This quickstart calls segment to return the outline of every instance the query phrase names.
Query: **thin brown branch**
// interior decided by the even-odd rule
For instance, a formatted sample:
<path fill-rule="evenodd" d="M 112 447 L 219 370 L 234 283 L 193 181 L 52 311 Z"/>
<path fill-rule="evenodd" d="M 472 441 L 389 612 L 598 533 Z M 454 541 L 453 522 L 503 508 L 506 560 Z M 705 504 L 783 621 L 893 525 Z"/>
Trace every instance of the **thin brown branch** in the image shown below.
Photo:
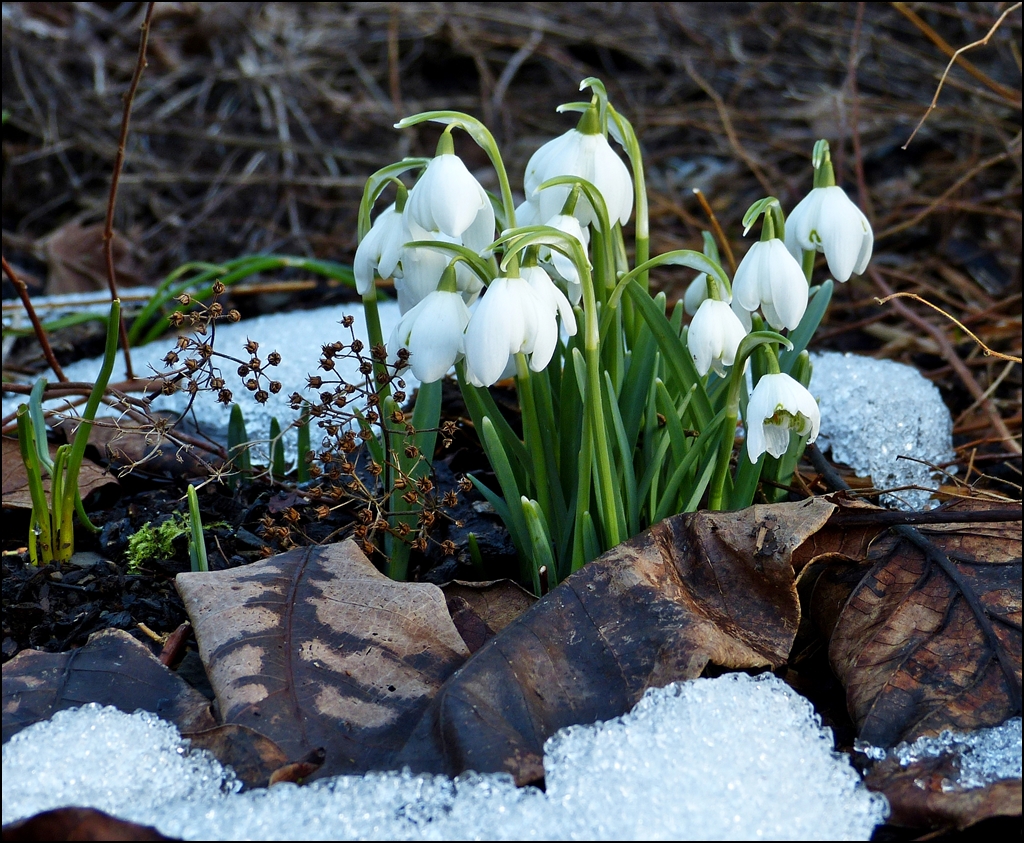
<path fill-rule="evenodd" d="M 156 2 L 149 2 L 141 29 L 140 45 L 135 70 L 125 99 L 117 150 L 112 176 L 103 235 L 104 248 L 111 299 L 117 299 L 118 295 L 113 250 L 113 233 L 114 215 L 119 181 L 124 162 L 132 106 L 142 73 L 147 64 L 146 53 L 151 22 Z M 120 341 L 124 351 L 126 368 L 126 375 L 130 380 L 134 377 L 131 360 L 129 343 L 125 319 L 122 313 L 119 322 Z"/>
<path fill-rule="evenodd" d="M 8 275 L 20 298 L 32 324 L 35 335 L 41 346 L 45 357 L 59 381 L 66 382 L 67 378 L 58 362 L 50 344 L 45 330 L 31 302 L 27 287 L 4 258 L 2 258 L 2 269 Z"/>
<path fill-rule="evenodd" d="M 710 204 L 702 191 L 698 188 L 694 188 L 693 192 L 696 196 L 703 210 L 708 217 L 715 236 L 725 255 L 730 267 L 731 274 L 735 275 L 737 265 L 729 240 L 726 236 Z"/>
<path fill-rule="evenodd" d="M 1017 453 L 1021 454 L 1021 446 L 1017 439 L 1011 432 L 990 399 L 985 397 L 984 392 L 943 331 L 915 312 L 898 299 L 892 299 L 892 305 L 899 315 L 931 336 L 937 344 L 941 355 L 949 364 L 973 397 L 980 402 L 992 425 L 1007 447 Z M 870 266 L 868 272 L 876 286 L 882 291 L 884 296 L 891 296 L 895 293 L 887 284 L 879 271 Z"/>

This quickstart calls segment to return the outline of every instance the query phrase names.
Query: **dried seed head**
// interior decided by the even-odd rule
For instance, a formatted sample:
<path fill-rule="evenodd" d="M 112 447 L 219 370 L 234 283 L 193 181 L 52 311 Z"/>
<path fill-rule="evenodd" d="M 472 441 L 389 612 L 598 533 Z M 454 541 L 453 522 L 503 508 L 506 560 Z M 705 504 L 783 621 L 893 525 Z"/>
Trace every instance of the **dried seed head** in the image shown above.
<path fill-rule="evenodd" d="M 247 353 L 251 355 L 255 355 L 257 353 L 259 346 L 258 342 L 254 341 L 248 337 L 244 346 Z"/>
<path fill-rule="evenodd" d="M 268 401 L 270 396 L 268 392 L 264 390 L 259 390 L 254 394 L 254 398 L 259 404 L 264 404 Z"/>
<path fill-rule="evenodd" d="M 281 390 L 282 386 L 281 382 L 277 381 L 271 381 L 269 384 L 269 388 L 270 392 L 274 394 L 278 394 Z"/>
<path fill-rule="evenodd" d="M 269 353 L 267 360 L 269 366 L 278 366 L 281 362 L 282 359 L 280 354 L 276 351 Z"/>
<path fill-rule="evenodd" d="M 241 320 L 241 316 L 240 312 L 236 309 L 231 309 L 228 314 L 228 318 L 229 322 L 233 323 L 237 323 Z"/>
<path fill-rule="evenodd" d="M 344 315 L 341 321 L 342 326 L 346 328 L 351 328 L 354 323 L 354 317 L 350 315 Z"/>
<path fill-rule="evenodd" d="M 186 293 L 182 293 L 177 299 L 181 305 L 186 307 L 190 305 L 192 300 L 190 295 Z"/>
<path fill-rule="evenodd" d="M 212 287 L 212 291 L 215 296 L 223 295 L 226 289 L 226 287 L 222 281 L 218 280 L 214 282 Z"/>

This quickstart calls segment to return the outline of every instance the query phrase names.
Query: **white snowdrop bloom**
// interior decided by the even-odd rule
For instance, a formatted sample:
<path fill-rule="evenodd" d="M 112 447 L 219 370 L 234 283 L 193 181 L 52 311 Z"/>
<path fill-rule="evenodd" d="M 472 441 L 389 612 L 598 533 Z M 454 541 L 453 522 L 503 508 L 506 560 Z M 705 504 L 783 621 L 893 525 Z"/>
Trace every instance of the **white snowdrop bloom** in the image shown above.
<path fill-rule="evenodd" d="M 763 374 L 750 396 L 747 407 L 747 450 L 750 461 L 755 462 L 765 451 L 777 458 L 785 454 L 789 445 L 791 429 L 809 444 L 817 438 L 820 425 L 820 413 L 818 405 L 809 391 L 787 373 Z"/>
<path fill-rule="evenodd" d="M 463 238 L 461 242 L 476 251 L 493 241 L 494 212 L 486 192 L 459 157 L 453 154 L 441 154 L 433 158 L 409 194 L 405 212 L 410 221 L 429 231 L 438 231 L 450 237 Z"/>
<path fill-rule="evenodd" d="M 520 352 L 531 356 L 530 367 L 539 372 L 550 360 L 550 352 L 546 360 L 536 353 L 539 338 L 545 347 L 549 344 L 552 331 L 557 337 L 557 327 L 555 316 L 525 279 L 519 276 L 506 277 L 500 276 L 493 280 L 474 308 L 466 333 L 465 344 L 466 372 L 470 382 L 477 386 L 489 386 L 496 382 L 504 373 L 512 355 Z M 555 343 L 550 343 L 552 351 Z"/>
<path fill-rule="evenodd" d="M 725 377 L 727 367 L 732 366 L 739 345 L 747 333 L 738 317 L 728 303 L 708 298 L 699 307 L 691 322 L 687 334 L 687 345 L 699 374 L 703 377 L 711 368 L 720 376 Z"/>
<path fill-rule="evenodd" d="M 408 361 L 415 376 L 423 383 L 433 382 L 443 377 L 464 352 L 464 332 L 470 320 L 469 311 L 460 293 L 434 289 L 404 315 L 395 326 L 388 342 L 389 360 L 392 364 L 396 361 L 398 348 L 407 348 L 410 353 Z"/>
<path fill-rule="evenodd" d="M 801 250 L 824 252 L 831 274 L 840 282 L 846 282 L 851 275 L 863 273 L 871 257 L 873 246 L 873 232 L 865 215 L 848 197 L 841 187 L 834 185 L 827 187 L 816 187 L 793 209 L 785 224 L 785 246 L 797 260 L 801 260 Z"/>
<path fill-rule="evenodd" d="M 737 268 L 733 284 L 733 297 L 746 311 L 753 312 L 760 306 L 767 322 L 776 330 L 796 328 L 806 309 L 808 298 L 808 283 L 799 262 L 790 254 L 782 240 L 776 238 L 766 241 L 758 241 L 753 244 Z"/>
<path fill-rule="evenodd" d="M 397 211 L 394 202 L 377 217 L 377 218 L 357 248 L 353 263 L 353 268 L 357 292 L 364 296 L 373 286 L 375 272 L 383 278 L 392 277 L 398 268 L 404 243 L 410 239 L 404 221 L 403 214 Z"/>
<path fill-rule="evenodd" d="M 573 129 L 546 143 L 534 153 L 527 165 L 524 178 L 524 184 L 527 200 L 539 202 L 540 219 L 547 219 L 561 212 L 571 187 L 562 185 L 538 191 L 539 186 L 546 181 L 561 176 L 577 176 L 593 184 L 601 194 L 607 207 L 610 223 L 627 223 L 633 209 L 633 184 L 629 169 L 612 149 L 607 139 L 601 133 L 587 134 Z M 585 227 L 596 220 L 594 211 L 586 197 L 581 195 L 574 214 Z"/>
<path fill-rule="evenodd" d="M 556 274 L 567 286 L 568 297 L 572 304 L 577 304 L 582 296 L 582 288 L 578 268 L 574 261 L 560 251 L 553 249 L 541 251 L 542 258 L 550 262 Z M 557 214 L 547 220 L 545 224 L 573 237 L 580 243 L 589 266 L 591 266 L 587 252 L 589 241 L 589 231 L 581 226 L 580 221 L 573 215 Z"/>
<path fill-rule="evenodd" d="M 685 312 L 691 316 L 695 315 L 701 304 L 708 298 L 707 283 L 707 277 L 706 273 L 699 273 L 686 289 L 683 300 Z"/>
<path fill-rule="evenodd" d="M 401 261 L 402 269 L 401 277 L 395 277 L 395 284 L 400 310 L 404 314 L 421 301 L 438 286 L 442 274 L 452 258 L 452 254 L 441 249 L 424 246 L 403 248 Z M 482 280 L 461 260 L 455 268 L 459 291 L 464 294 L 467 303 L 472 303 L 483 287 Z M 407 242 L 422 241 L 444 242 L 465 245 L 461 238 L 438 231 L 430 231 L 423 228 L 410 218 L 406 219 Z"/>
<path fill-rule="evenodd" d="M 577 331 L 577 324 L 571 305 L 563 292 L 555 285 L 546 271 L 540 266 L 521 267 L 520 273 L 540 299 L 542 315 L 539 319 L 539 328 L 530 364 L 538 371 L 544 368 L 552 357 L 558 338 L 557 323 L 548 319 L 548 315 L 559 315 L 568 336 L 574 336 Z"/>
<path fill-rule="evenodd" d="M 522 227 L 539 225 L 543 223 L 540 213 L 539 205 L 537 201 L 526 200 L 518 206 L 515 210 L 516 223 L 517 227 Z"/>

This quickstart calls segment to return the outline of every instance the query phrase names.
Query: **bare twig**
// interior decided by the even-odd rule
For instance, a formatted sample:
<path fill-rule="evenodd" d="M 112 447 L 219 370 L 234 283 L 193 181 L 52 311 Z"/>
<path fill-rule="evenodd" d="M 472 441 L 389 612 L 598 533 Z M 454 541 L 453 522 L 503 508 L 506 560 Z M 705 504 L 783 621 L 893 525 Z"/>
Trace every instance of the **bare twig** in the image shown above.
<path fill-rule="evenodd" d="M 991 356 L 1018 364 L 1022 364 L 1022 359 L 1016 356 L 1004 354 L 991 349 L 961 322 L 942 308 L 911 292 L 896 292 L 881 298 L 876 298 L 876 302 L 881 305 L 897 298 L 910 298 L 926 305 L 944 316 L 955 324 L 971 337 L 982 349 L 986 356 Z"/>
<path fill-rule="evenodd" d="M 708 217 L 716 238 L 724 253 L 729 264 L 731 273 L 735 275 L 737 265 L 729 240 L 726 236 L 710 204 L 702 191 L 698 188 L 694 188 L 693 192 L 696 196 L 703 210 Z"/>
<path fill-rule="evenodd" d="M 984 397 L 984 392 L 947 337 L 941 330 L 913 311 L 898 299 L 893 299 L 893 307 L 902 317 L 930 335 L 938 345 L 942 356 L 950 365 L 975 399 L 980 401 L 993 426 L 1008 448 L 1020 455 L 1021 445 L 1010 431 L 991 401 Z M 885 296 L 891 296 L 895 293 L 888 285 L 875 267 L 869 267 L 869 275 Z"/>
<path fill-rule="evenodd" d="M 952 66 L 960 59 L 960 65 L 976 79 L 1020 109 L 1021 95 L 1019 91 L 1014 91 L 993 80 L 966 60 L 960 58 L 961 54 L 975 47 L 986 45 L 1008 15 L 1022 6 L 1021 2 L 1015 3 L 1004 11 L 983 38 L 966 45 L 955 50 L 936 32 L 903 2 L 892 4 L 942 50 L 948 54 L 952 51 L 950 59 L 944 71 L 928 108 L 902 148 L 906 150 L 929 115 L 937 106 L 938 98 Z"/>
<path fill-rule="evenodd" d="M 111 298 L 116 299 L 118 294 L 113 252 L 113 227 L 118 185 L 124 162 L 128 131 L 133 100 L 143 71 L 147 63 L 146 54 L 151 21 L 155 7 L 155 2 L 149 2 L 141 29 L 140 45 L 135 70 L 127 93 L 124 100 L 124 108 L 109 196 L 103 236 L 104 249 Z M 129 379 L 133 378 L 130 350 L 125 320 L 122 315 L 119 324 L 120 341 L 124 351 L 126 370 L 126 375 Z"/>
<path fill-rule="evenodd" d="M 6 258 L 2 258 L 2 270 L 7 274 L 18 293 L 33 326 L 34 333 L 42 348 L 44 355 L 59 381 L 66 382 L 67 378 L 55 356 L 45 331 L 31 302 L 27 287 L 7 262 Z"/>

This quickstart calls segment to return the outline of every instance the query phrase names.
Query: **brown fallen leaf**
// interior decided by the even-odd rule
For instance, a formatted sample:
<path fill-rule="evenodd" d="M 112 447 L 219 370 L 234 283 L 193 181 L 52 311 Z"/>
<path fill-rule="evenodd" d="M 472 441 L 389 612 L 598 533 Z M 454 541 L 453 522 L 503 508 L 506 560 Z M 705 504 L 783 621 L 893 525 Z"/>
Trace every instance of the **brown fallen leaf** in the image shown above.
<path fill-rule="evenodd" d="M 96 809 L 88 808 L 65 807 L 39 813 L 29 818 L 3 826 L 3 841 L 165 841 L 174 839 L 162 835 L 157 829 L 117 818 Z"/>
<path fill-rule="evenodd" d="M 4 742 L 23 728 L 50 717 L 58 711 L 92 702 L 114 706 L 128 713 L 143 709 L 173 723 L 183 732 L 212 728 L 216 723 L 210 711 L 209 701 L 161 663 L 146 647 L 122 630 L 109 629 L 93 634 L 82 648 L 62 653 L 51 653 L 35 650 L 25 650 L 2 667 L 2 737 Z"/>
<path fill-rule="evenodd" d="M 50 272 L 46 288 L 47 295 L 55 295 L 108 289 L 108 277 L 103 238 L 104 228 L 103 224 L 83 226 L 76 221 L 71 221 L 48 235 L 44 241 L 46 257 Z M 122 235 L 115 231 L 112 243 L 116 281 L 119 287 L 139 285 L 143 283 L 141 268 L 134 245 Z"/>
<path fill-rule="evenodd" d="M 875 765 L 864 778 L 868 788 L 885 794 L 891 809 L 889 824 L 914 828 L 962 829 L 995 816 L 1021 816 L 1022 784 L 1021 779 L 1001 780 L 980 788 L 965 789 L 955 785 L 959 772 L 951 755 L 922 759 L 903 767 L 896 758 L 889 758 Z"/>
<path fill-rule="evenodd" d="M 6 508 L 31 510 L 32 504 L 27 475 L 22 458 L 19 444 L 16 438 L 4 436 L 2 440 L 2 506 Z M 117 479 L 90 459 L 86 458 L 82 462 L 78 481 L 80 494 L 83 499 L 97 489 L 110 484 L 117 485 Z M 43 476 L 43 485 L 48 496 L 51 482 L 49 476 Z M 49 447 L 51 458 L 56 455 L 56 447 Z"/>
<path fill-rule="evenodd" d="M 486 644 L 440 690 L 395 762 L 421 773 L 510 772 L 520 785 L 543 777 L 543 742 L 561 727 L 616 717 L 633 706 L 646 689 L 699 676 L 709 661 L 729 669 L 777 666 L 786 660 L 799 623 L 800 610 L 790 561 L 793 550 L 824 524 L 836 506 L 821 498 L 725 513 L 700 512 L 671 518 L 616 548 L 572 575 Z"/>
<path fill-rule="evenodd" d="M 457 629 L 471 652 L 476 652 L 488 640 L 501 631 L 536 602 L 536 597 L 511 580 L 504 579 L 495 581 L 473 582 L 455 580 L 441 586 L 448 610 Z"/>
<path fill-rule="evenodd" d="M 931 557 L 901 530 L 877 540 L 869 553 L 870 570 L 852 591 L 835 624 L 828 653 L 834 670 L 847 689 L 847 705 L 862 740 L 882 748 L 949 728 L 962 731 L 997 725 L 1020 712 L 1021 660 L 1021 522 L 921 526 L 918 532 L 934 547 Z M 990 506 L 972 500 L 966 504 L 983 509 Z"/>
<path fill-rule="evenodd" d="M 276 743 L 253 729 L 235 724 L 226 724 L 199 731 L 182 733 L 182 737 L 190 741 L 190 749 L 209 751 L 223 765 L 230 766 L 243 786 L 243 790 L 268 787 L 274 773 L 289 763 L 288 757 Z"/>
<path fill-rule="evenodd" d="M 317 776 L 393 768 L 392 759 L 433 695 L 470 654 L 449 617 L 441 591 L 434 585 L 394 582 L 378 572 L 351 540 L 338 544 L 297 549 L 245 567 L 220 572 L 179 574 L 176 583 L 194 628 L 201 655 L 226 723 L 246 725 L 274 740 L 292 760 L 320 747 L 326 748 L 326 761 Z"/>

